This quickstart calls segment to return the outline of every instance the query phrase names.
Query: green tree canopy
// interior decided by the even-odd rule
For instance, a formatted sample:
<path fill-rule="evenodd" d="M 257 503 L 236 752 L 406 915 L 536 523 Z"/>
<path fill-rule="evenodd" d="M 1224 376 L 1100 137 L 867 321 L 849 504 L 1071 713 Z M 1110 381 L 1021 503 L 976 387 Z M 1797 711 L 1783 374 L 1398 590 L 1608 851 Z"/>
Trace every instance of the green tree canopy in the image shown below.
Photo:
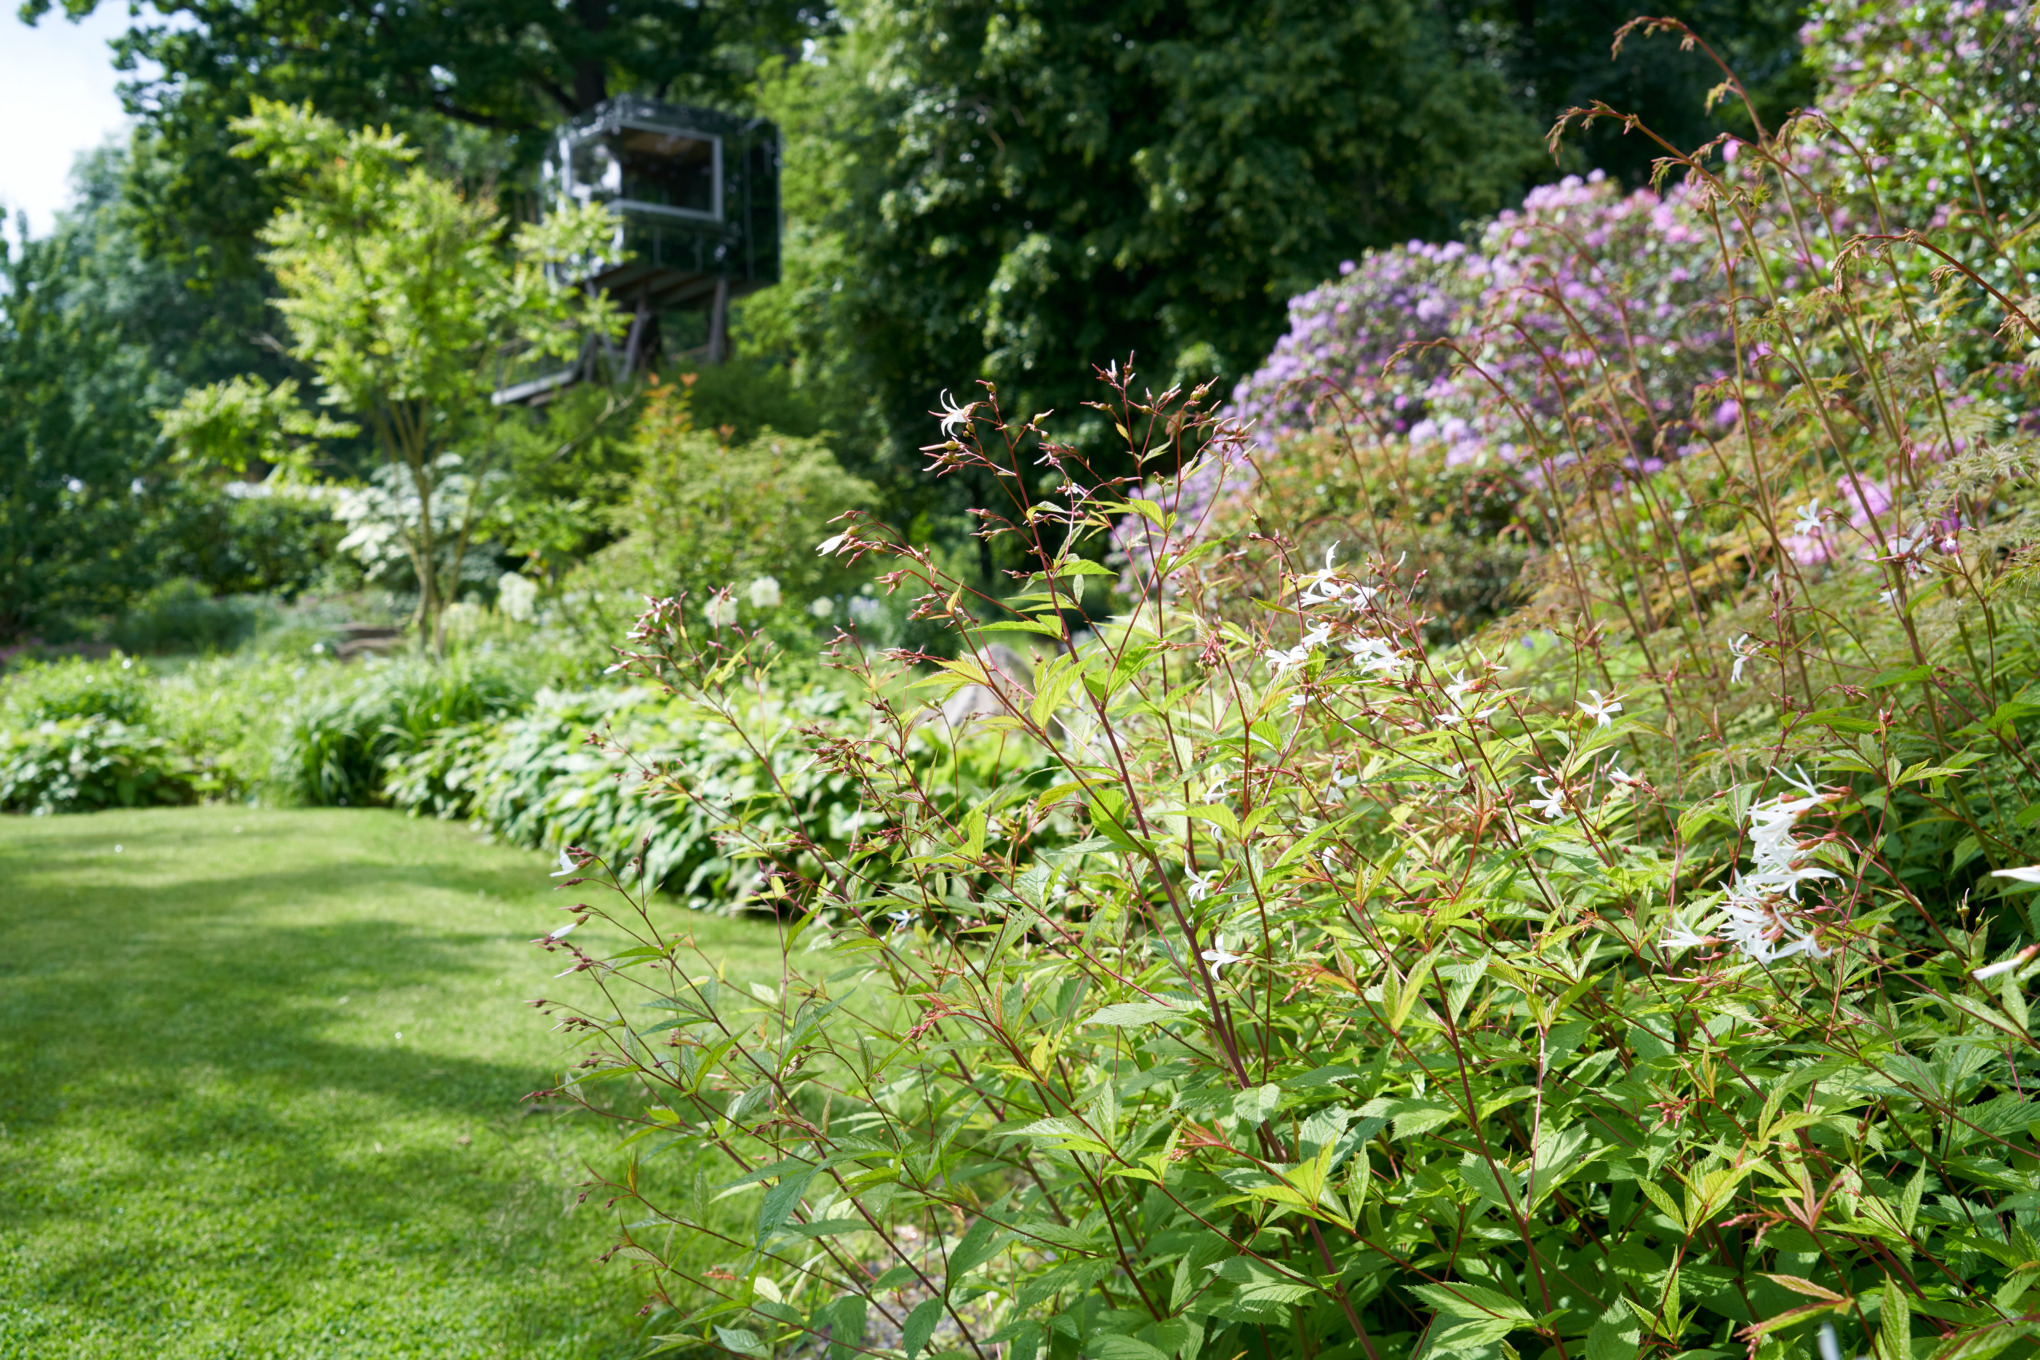
<path fill-rule="evenodd" d="M 980 0 L 855 0 L 841 11 L 845 33 L 815 61 L 786 69 L 769 99 L 788 133 L 789 204 L 800 249 L 781 297 L 752 307 L 752 323 L 798 350 L 810 376 L 854 400 L 879 451 L 869 471 L 904 491 L 939 393 L 983 375 L 998 382 L 1010 410 L 1076 413 L 1091 389 L 1090 366 L 1132 354 L 1157 385 L 1241 373 L 1264 355 L 1289 298 L 1370 244 L 1453 233 L 1467 217 L 1500 207 L 1538 162 L 1537 127 L 1510 103 L 1498 71 L 1463 59 L 1433 9 L 1404 0 L 1309 0 L 990 4 Z"/>
<path fill-rule="evenodd" d="M 44 239 L 0 240 L 0 641 L 33 634 L 55 640 L 83 619 L 113 613 L 168 573 L 202 573 L 181 544 L 195 505 L 170 466 L 151 411 L 174 400 L 185 386 L 252 368 L 270 381 L 282 373 L 281 360 L 247 343 L 260 321 L 261 293 L 245 281 L 200 294 L 188 273 L 145 253 L 122 201 L 122 185 L 133 169 L 133 153 L 109 146 L 82 157 L 73 176 L 78 198 Z"/>
<path fill-rule="evenodd" d="M 147 226 L 151 250 L 197 263 L 208 276 L 244 277 L 253 272 L 253 236 L 276 204 L 233 153 L 229 120 L 247 113 L 255 96 L 312 105 L 346 125 L 387 122 L 477 180 L 524 175 L 538 162 L 549 127 L 618 91 L 724 103 L 742 99 L 762 57 L 792 52 L 821 27 L 820 9 L 794 0 L 486 0 L 358 5 L 341 0 L 155 0 L 156 23 L 138 22 L 116 45 L 119 63 L 132 71 L 143 59 L 161 66 L 161 78 L 126 87 L 127 104 L 159 151 L 129 190 Z M 73 19 L 93 12 L 101 0 L 22 0 L 18 13 L 31 24 L 58 9 Z"/>
<path fill-rule="evenodd" d="M 617 328 L 612 309 L 549 273 L 548 266 L 589 259 L 609 243 L 612 219 L 599 207 L 565 209 L 511 232 L 493 200 L 469 195 L 417 165 L 418 150 L 389 130 L 348 132 L 327 116 L 257 98 L 252 114 L 233 123 L 248 139 L 241 154 L 261 159 L 286 186 L 284 207 L 262 233 L 290 336 L 289 353 L 314 374 L 321 404 L 359 422 L 373 437 L 386 465 L 381 490 L 395 510 L 387 534 L 409 559 L 419 585 L 418 623 L 437 640 L 441 608 L 450 599 L 475 527 L 486 511 L 479 493 L 485 460 L 500 446 L 495 427 L 508 416 L 490 401 L 505 356 L 525 351 L 572 358 L 589 333 Z M 192 390 L 164 422 L 192 454 L 280 457 L 259 435 L 233 429 L 236 421 L 257 421 L 303 438 L 341 434 L 341 426 L 288 414 L 295 387 L 288 379 L 267 396 L 239 382 Z"/>
<path fill-rule="evenodd" d="M 1684 20 L 1734 70 L 1769 126 L 1815 97 L 1814 71 L 1801 60 L 1798 33 L 1808 14 L 1803 0 L 1685 0 L 1679 5 L 1641 7 L 1632 0 L 1445 0 L 1461 40 L 1505 73 L 1514 103 L 1545 129 L 1568 109 L 1599 101 L 1638 118 L 1674 145 L 1693 148 L 1724 129 L 1752 134 L 1741 100 L 1727 99 L 1708 109 L 1707 92 L 1721 81 L 1721 71 L 1703 52 L 1683 50 L 1678 34 L 1630 35 L 1617 53 L 1611 50 L 1616 31 L 1637 14 L 1672 15 Z M 1566 169 L 1600 168 L 1634 186 L 1647 182 L 1661 147 L 1610 120 L 1567 138 Z"/>

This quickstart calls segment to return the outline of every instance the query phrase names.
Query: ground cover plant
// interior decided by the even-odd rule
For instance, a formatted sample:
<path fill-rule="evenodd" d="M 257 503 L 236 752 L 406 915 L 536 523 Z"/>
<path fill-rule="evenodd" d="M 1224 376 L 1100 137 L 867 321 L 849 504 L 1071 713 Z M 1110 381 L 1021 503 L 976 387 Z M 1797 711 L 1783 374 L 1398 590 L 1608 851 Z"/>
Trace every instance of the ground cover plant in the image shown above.
<path fill-rule="evenodd" d="M 1817 115 L 1773 131 L 1751 110 L 1752 138 L 1667 153 L 1666 172 L 1705 233 L 1671 242 L 1718 278 L 1653 318 L 1693 333 L 1698 374 L 1657 383 L 1611 282 L 1518 274 L 1418 359 L 1459 384 L 1404 428 L 1333 414 L 1303 432 L 1384 464 L 1433 445 L 1498 469 L 1495 495 L 1528 553 L 1525 594 L 1440 636 L 1431 582 L 1397 549 L 1395 520 L 1363 513 L 1357 542 L 1306 544 L 1277 516 L 1227 522 L 1209 476 L 1266 456 L 1201 390 L 1155 392 L 1114 364 L 1096 404 L 1148 481 L 1105 478 L 1037 421 L 1007 416 L 991 386 L 946 408 L 930 462 L 1004 491 L 979 521 L 1032 569 L 1017 594 L 992 598 L 872 517 L 851 516 L 821 551 L 869 560 L 959 641 L 955 657 L 839 645 L 864 711 L 810 729 L 812 758 L 857 783 L 871 829 L 842 849 L 728 803 L 721 833 L 789 923 L 780 981 L 736 991 L 697 971 L 633 863 L 570 849 L 560 866 L 583 920 L 630 935 L 619 951 L 562 930 L 549 1008 L 588 1040 L 554 1095 L 595 1106 L 621 1087 L 633 1164 L 610 1188 L 633 1207 L 619 1248 L 645 1271 L 665 1345 L 744 1354 L 1193 1357 L 1838 1356 L 1969 1358 L 2032 1350 L 2040 1333 L 2040 1101 L 2025 985 L 2040 953 L 2036 653 L 2030 565 L 2040 531 L 2026 359 L 2040 326 L 2023 300 L 1855 196 L 1879 163 Z M 630 636 L 628 667 L 732 726 L 755 659 L 689 600 L 656 600 Z M 950 803 L 901 756 L 929 708 L 898 689 L 911 676 L 934 698 L 988 695 L 1017 777 Z M 654 1183 L 662 1158 L 708 1144 L 756 1218 L 732 1233 Z M 1087 553 L 1124 521 L 1134 606 L 1081 628 Z M 1027 675 L 994 664 L 990 643 L 1018 634 L 1053 650 Z M 1585 182 L 1547 208 L 1596 210 Z M 713 1267 L 680 1260 L 706 1238 L 721 1244 Z"/>
<path fill-rule="evenodd" d="M 226 1356 L 609 1358 L 635 1355 L 635 1299 L 593 1261 L 607 1245 L 598 1203 L 574 1207 L 588 1165 L 607 1159 L 611 1142 L 594 1128 L 531 1112 L 521 1101 L 560 1057 L 559 1037 L 515 1022 L 553 967 L 528 942 L 560 920 L 532 853 L 477 845 L 465 830 L 380 810 L 278 811 L 226 806 L 0 822 L 0 1240 L 0 1357 L 55 1360 L 135 1353 L 171 1358 Z M 741 979 L 777 975 L 767 928 L 703 918 L 701 941 Z"/>

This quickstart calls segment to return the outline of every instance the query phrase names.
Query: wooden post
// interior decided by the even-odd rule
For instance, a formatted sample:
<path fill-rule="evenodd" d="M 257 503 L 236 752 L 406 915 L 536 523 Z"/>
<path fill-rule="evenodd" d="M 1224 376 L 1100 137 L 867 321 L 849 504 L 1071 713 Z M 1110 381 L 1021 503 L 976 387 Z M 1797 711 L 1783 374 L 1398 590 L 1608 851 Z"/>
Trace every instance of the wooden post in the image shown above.
<path fill-rule="evenodd" d="M 628 335 L 623 361 L 624 374 L 636 373 L 644 357 L 644 338 L 651 319 L 648 301 L 649 285 L 640 290 L 632 323 Z"/>
<path fill-rule="evenodd" d="M 729 296 L 729 284 L 726 276 L 719 276 L 716 280 L 710 314 L 707 362 L 718 365 L 725 363 L 727 356 L 727 316 Z"/>

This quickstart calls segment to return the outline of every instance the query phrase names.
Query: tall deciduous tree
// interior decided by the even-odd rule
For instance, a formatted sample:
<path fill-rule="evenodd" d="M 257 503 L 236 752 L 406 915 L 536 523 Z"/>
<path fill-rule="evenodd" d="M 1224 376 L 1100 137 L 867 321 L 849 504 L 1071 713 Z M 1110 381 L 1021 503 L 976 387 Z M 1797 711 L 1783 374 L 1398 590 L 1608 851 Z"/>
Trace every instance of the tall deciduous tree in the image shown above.
<path fill-rule="evenodd" d="M 802 40 L 824 30 L 826 6 L 803 0 L 456 0 L 359 4 L 346 0 L 154 0 L 153 23 L 139 20 L 115 47 L 129 70 L 145 60 L 161 68 L 160 77 L 127 87 L 126 100 L 159 152 L 129 188 L 149 230 L 152 251 L 197 265 L 204 277 L 241 278 L 251 273 L 253 235 L 275 204 L 232 155 L 228 121 L 247 112 L 253 97 L 308 103 L 345 124 L 385 121 L 480 177 L 499 171 L 521 174 L 535 166 L 551 126 L 617 91 L 722 103 L 742 98 L 762 57 L 798 51 Z M 102 0 L 22 0 L 18 13 L 31 24 L 56 11 L 76 19 L 97 9 Z M 489 135 L 462 138 L 461 126 Z"/>
<path fill-rule="evenodd" d="M 1683 47 L 1680 34 L 1632 35 L 1614 51 L 1615 33 L 1638 13 L 1677 15 L 1730 65 L 1769 126 L 1815 98 L 1814 68 L 1802 61 L 1798 34 L 1810 7 L 1802 0 L 1684 0 L 1673 6 L 1640 6 L 1633 0 L 1442 0 L 1463 43 L 1505 73 L 1515 103 L 1546 128 L 1569 108 L 1600 102 L 1640 118 L 1651 130 L 1677 146 L 1693 148 L 1724 129 L 1752 135 L 1743 101 L 1732 97 L 1709 106 L 1707 93 L 1723 79 L 1719 68 L 1702 52 Z M 1566 169 L 1600 168 L 1636 186 L 1647 181 L 1661 145 L 1610 120 L 1567 138 Z"/>
<path fill-rule="evenodd" d="M 751 305 L 750 324 L 799 351 L 810 379 L 857 403 L 878 453 L 867 471 L 907 494 L 939 393 L 983 375 L 998 382 L 1011 410 L 1083 416 L 1092 365 L 1133 353 L 1156 385 L 1244 373 L 1258 363 L 1281 324 L 1286 300 L 1368 245 L 1454 232 L 1466 218 L 1499 207 L 1541 160 L 1536 126 L 1510 104 L 1499 72 L 1463 58 L 1434 8 L 1407 0 L 1024 0 L 853 0 L 840 11 L 845 34 L 813 60 L 787 68 L 768 99 L 788 132 L 790 215 L 799 245 L 788 289 Z"/>
<path fill-rule="evenodd" d="M 285 186 L 284 206 L 262 233 L 290 337 L 289 352 L 313 373 L 322 404 L 370 431 L 407 510 L 390 527 L 417 575 L 419 630 L 439 645 L 441 610 L 449 601 L 483 507 L 474 493 L 503 418 L 490 400 L 505 354 L 521 350 L 571 357 L 592 330 L 616 330 L 622 318 L 547 269 L 590 259 L 608 243 L 614 224 L 601 208 L 567 208 L 512 231 L 491 198 L 471 195 L 418 166 L 418 150 L 388 130 L 350 132 L 322 114 L 257 98 L 253 113 L 233 124 L 247 138 L 240 153 L 263 160 Z M 236 447 L 222 430 L 237 410 L 269 424 L 292 394 L 281 389 L 268 396 L 224 383 L 190 393 L 165 424 L 189 445 Z M 452 522 L 436 502 L 457 481 L 463 488 L 461 514 Z M 302 434 L 336 433 L 304 421 Z"/>
<path fill-rule="evenodd" d="M 193 291 L 188 274 L 147 256 L 121 203 L 121 185 L 134 166 L 127 150 L 107 146 L 82 158 L 73 175 L 76 198 L 47 238 L 0 241 L 0 642 L 24 636 L 60 637 L 120 608 L 158 582 L 162 573 L 196 570 L 181 547 L 199 507 L 175 482 L 151 410 L 174 400 L 183 387 L 260 364 L 264 356 L 240 339 L 251 318 L 259 317 L 260 297 L 252 288 Z"/>

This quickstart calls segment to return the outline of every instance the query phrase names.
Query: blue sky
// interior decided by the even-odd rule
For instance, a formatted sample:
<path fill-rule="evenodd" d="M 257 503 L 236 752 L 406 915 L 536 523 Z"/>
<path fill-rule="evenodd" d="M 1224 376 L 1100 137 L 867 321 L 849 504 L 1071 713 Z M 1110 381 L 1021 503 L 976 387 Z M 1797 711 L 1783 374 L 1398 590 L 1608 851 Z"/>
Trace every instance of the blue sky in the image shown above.
<path fill-rule="evenodd" d="M 55 12 L 31 29 L 14 17 L 12 3 L 0 8 L 0 205 L 4 205 L 10 236 L 16 212 L 26 210 L 34 235 L 50 231 L 54 212 L 69 200 L 68 175 L 75 157 L 124 127 L 124 116 L 114 89 L 122 75 L 113 69 L 108 40 L 127 30 L 127 6 L 114 0 L 80 24 L 71 24 Z"/>

